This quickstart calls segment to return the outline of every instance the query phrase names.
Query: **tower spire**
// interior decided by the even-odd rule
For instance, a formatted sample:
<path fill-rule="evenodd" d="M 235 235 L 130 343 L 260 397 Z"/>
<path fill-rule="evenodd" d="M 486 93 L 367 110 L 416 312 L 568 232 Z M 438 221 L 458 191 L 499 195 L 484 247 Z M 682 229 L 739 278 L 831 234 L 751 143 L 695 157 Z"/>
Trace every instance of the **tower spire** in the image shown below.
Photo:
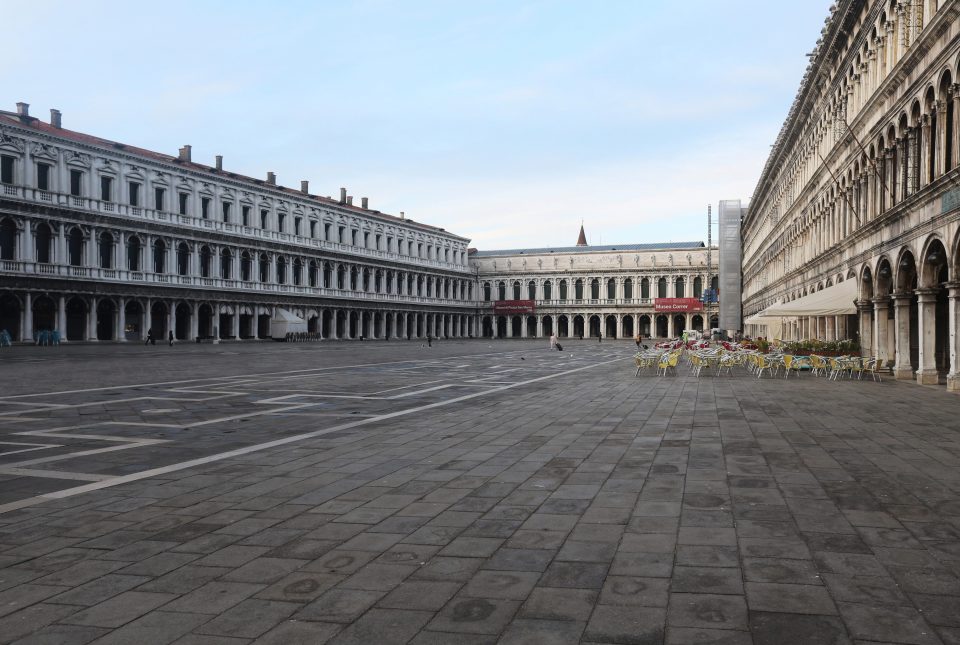
<path fill-rule="evenodd" d="M 588 246 L 583 225 L 581 222 L 581 227 L 577 241 L 576 246 L 580 247 L 581 246 Z"/>

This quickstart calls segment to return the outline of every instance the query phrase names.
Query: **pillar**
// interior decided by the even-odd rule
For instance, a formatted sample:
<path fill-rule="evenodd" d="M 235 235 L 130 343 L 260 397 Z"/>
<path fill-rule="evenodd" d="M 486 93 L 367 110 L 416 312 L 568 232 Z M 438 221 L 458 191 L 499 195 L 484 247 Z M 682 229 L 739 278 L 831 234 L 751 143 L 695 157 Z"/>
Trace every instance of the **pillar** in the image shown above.
<path fill-rule="evenodd" d="M 61 342 L 67 342 L 66 331 L 67 327 L 66 320 L 66 300 L 64 296 L 60 296 L 58 301 L 57 324 L 58 331 L 60 332 Z"/>
<path fill-rule="evenodd" d="M 930 179 L 935 179 L 944 174 L 945 170 L 946 154 L 951 143 L 947 140 L 947 102 L 943 100 L 934 103 L 934 108 L 937 112 L 936 127 L 936 143 L 934 176 Z"/>
<path fill-rule="evenodd" d="M 953 167 L 960 165 L 960 126 L 960 96 L 960 84 L 953 84 L 950 89 L 951 99 L 953 102 L 954 125 L 952 135 L 952 139 L 950 143 L 952 151 L 951 155 L 951 159 Z"/>
<path fill-rule="evenodd" d="M 937 288 L 916 289 L 918 300 L 918 320 L 919 368 L 916 373 L 916 381 L 921 384 L 937 384 L 939 380 L 939 374 L 936 366 L 935 353 L 936 323 L 936 308 Z"/>
<path fill-rule="evenodd" d="M 910 361 L 910 326 L 909 313 L 912 294 L 902 293 L 893 294 L 895 313 L 895 358 L 894 375 L 896 379 L 913 380 L 913 371 Z"/>
<path fill-rule="evenodd" d="M 921 116 L 921 135 L 918 144 L 919 162 L 919 175 L 916 182 L 920 186 L 924 186 L 928 184 L 932 181 L 929 164 L 931 137 L 932 128 L 930 115 L 925 114 Z"/>
<path fill-rule="evenodd" d="M 188 340 L 193 341 L 199 336 L 199 304 L 195 302 L 190 305 L 191 309 L 191 322 L 190 335 Z"/>
<path fill-rule="evenodd" d="M 21 328 L 20 340 L 24 342 L 33 342 L 33 323 L 32 300 L 32 296 L 28 291 L 24 298 L 24 306 L 22 319 L 23 321 Z"/>
<path fill-rule="evenodd" d="M 874 315 L 874 351 L 873 355 L 885 364 L 890 358 L 888 347 L 889 340 L 888 337 L 889 332 L 888 325 L 888 309 L 890 305 L 890 299 L 886 297 L 882 297 L 873 299 Z"/>
<path fill-rule="evenodd" d="M 949 336 L 949 349 L 950 371 L 947 377 L 947 391 L 960 391 L 960 353 L 960 282 L 949 282 L 944 285 L 948 288 Z"/>
<path fill-rule="evenodd" d="M 872 338 L 873 327 L 871 319 L 871 313 L 873 309 L 872 304 L 869 300 L 864 301 L 858 301 L 856 304 L 859 318 L 860 340 L 860 352 L 861 356 L 873 356 L 873 347 Z"/>
<path fill-rule="evenodd" d="M 826 341 L 832 341 L 837 340 L 836 319 L 834 316 L 825 316 L 825 332 L 824 336 Z"/>
<path fill-rule="evenodd" d="M 116 320 L 116 325 L 115 338 L 117 342 L 126 342 L 125 329 L 126 325 L 125 314 L 126 299 L 122 298 L 118 298 L 118 308 Z"/>
<path fill-rule="evenodd" d="M 91 297 L 88 314 L 87 331 L 86 335 L 88 341 L 96 342 L 98 340 L 97 335 L 97 304 L 99 299 L 96 297 Z"/>
<path fill-rule="evenodd" d="M 240 315 L 241 307 L 240 303 L 236 303 L 233 307 L 234 311 L 232 318 L 232 331 L 231 336 L 236 340 L 240 340 L 241 337 L 240 332 Z"/>

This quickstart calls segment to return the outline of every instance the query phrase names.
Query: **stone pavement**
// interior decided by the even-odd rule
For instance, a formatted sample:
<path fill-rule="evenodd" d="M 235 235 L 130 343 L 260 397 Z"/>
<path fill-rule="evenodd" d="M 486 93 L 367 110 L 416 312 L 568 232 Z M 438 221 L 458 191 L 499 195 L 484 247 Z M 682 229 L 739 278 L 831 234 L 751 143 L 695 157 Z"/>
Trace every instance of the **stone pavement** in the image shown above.
<path fill-rule="evenodd" d="M 566 353 L 548 352 L 540 341 L 472 341 L 423 348 L 417 343 L 266 344 L 163 347 L 85 346 L 4 349 L 0 359 L 0 587 L 0 642 L 77 644 L 408 643 L 682 643 L 699 644 L 960 643 L 960 399 L 941 390 L 906 383 L 712 377 L 633 377 L 632 343 L 565 343 Z"/>

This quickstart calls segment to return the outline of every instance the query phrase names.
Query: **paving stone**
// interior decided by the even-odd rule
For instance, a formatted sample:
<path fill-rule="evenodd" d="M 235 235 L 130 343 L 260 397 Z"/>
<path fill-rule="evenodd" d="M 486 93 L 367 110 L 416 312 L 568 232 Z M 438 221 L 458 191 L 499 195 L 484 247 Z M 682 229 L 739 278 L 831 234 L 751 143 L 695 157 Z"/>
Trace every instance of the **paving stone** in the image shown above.
<path fill-rule="evenodd" d="M 119 594 L 138 587 L 151 579 L 145 576 L 129 576 L 118 574 L 110 574 L 73 588 L 50 599 L 51 603 L 88 606 L 92 606 Z"/>
<path fill-rule="evenodd" d="M 746 605 L 743 596 L 690 593 L 671 593 L 669 603 L 668 624 L 672 626 L 701 628 L 747 630 L 747 612 Z"/>
<path fill-rule="evenodd" d="M 265 585 L 247 583 L 214 581 L 205 584 L 184 595 L 167 605 L 164 609 L 169 611 L 202 613 L 215 615 L 223 612 L 263 589 Z"/>
<path fill-rule="evenodd" d="M 152 611 L 145 615 L 113 631 L 94 642 L 98 645 L 128 645 L 132 643 L 169 643 L 184 635 L 209 620 L 209 616 L 198 614 L 168 612 L 164 611 Z"/>
<path fill-rule="evenodd" d="M 796 584 L 823 585 L 822 580 L 813 562 L 808 560 L 765 558 L 743 558 L 744 578 L 751 582 L 762 582 Z"/>
<path fill-rule="evenodd" d="M 677 592 L 744 595 L 741 569 L 733 568 L 707 567 L 678 567 L 674 568 L 670 586 L 671 591 Z"/>
<path fill-rule="evenodd" d="M 609 575 L 605 580 L 598 603 L 603 604 L 656 607 L 666 607 L 670 582 L 663 578 L 647 578 Z"/>
<path fill-rule="evenodd" d="M 754 641 L 749 632 L 743 632 L 727 630 L 717 630 L 697 628 L 670 627 L 667 631 L 666 645 L 754 645 Z"/>
<path fill-rule="evenodd" d="M 519 571 L 478 571 L 463 588 L 462 595 L 467 596 L 490 598 L 502 598 L 514 600 L 525 600 L 530 593 L 540 577 L 539 572 Z"/>
<path fill-rule="evenodd" d="M 583 633 L 583 640 L 611 643 L 620 643 L 630 645 L 651 645 L 663 642 L 664 632 L 665 610 L 660 608 L 626 606 L 598 605 L 595 610 Z"/>
<path fill-rule="evenodd" d="M 555 552 L 551 550 L 539 549 L 521 549 L 501 548 L 483 564 L 483 568 L 510 571 L 533 571 L 540 572 L 544 571 L 555 556 Z"/>
<path fill-rule="evenodd" d="M 71 615 L 63 621 L 69 624 L 114 628 L 119 627 L 159 607 L 168 603 L 177 596 L 170 594 L 129 591 L 120 594 L 100 603 Z"/>
<path fill-rule="evenodd" d="M 24 623 L 28 635 L 12 642 L 16 645 L 85 645 L 108 633 L 110 629 L 83 626 L 67 625 L 50 625 L 41 628 L 38 623 Z M 18 632 L 4 629 L 4 633 L 7 638 L 16 638 Z"/>
<path fill-rule="evenodd" d="M 308 563 L 304 560 L 300 560 L 265 557 L 259 557 L 231 571 L 222 577 L 223 581 L 269 584 L 275 582 L 291 572 Z"/>
<path fill-rule="evenodd" d="M 383 596 L 385 592 L 354 589 L 342 589 L 336 588 L 328 591 L 296 613 L 293 617 L 298 620 L 315 621 L 333 623 L 351 623 L 371 607 Z"/>
<path fill-rule="evenodd" d="M 293 620 L 288 620 L 279 624 L 254 642 L 258 645 L 322 645 L 342 629 L 342 625 L 331 623 L 313 622 Z M 197 645 L 203 645 L 203 641 L 197 641 Z"/>
<path fill-rule="evenodd" d="M 506 630 L 499 640 L 500 645 L 578 645 L 580 641 L 580 635 L 585 626 L 585 622 L 575 623 L 568 621 L 555 621 L 536 619 L 517 619 L 510 623 Z"/>
<path fill-rule="evenodd" d="M 608 565 L 601 563 L 563 562 L 554 562 L 548 568 L 541 579 L 540 585 L 548 587 L 591 589 L 600 589 L 603 585 L 608 569 Z"/>
<path fill-rule="evenodd" d="M 7 642 L 29 635 L 34 632 L 51 626 L 47 632 L 49 634 L 59 633 L 52 624 L 75 612 L 77 608 L 73 606 L 48 603 L 38 603 L 8 614 L 0 619 L 0 638 Z M 106 633 L 107 629 L 87 627 L 82 628 L 78 627 L 65 632 L 82 639 L 95 632 Z"/>
<path fill-rule="evenodd" d="M 194 630 L 200 634 L 206 634 L 245 638 L 255 638 L 265 633 L 283 621 L 302 606 L 295 603 L 254 599 L 247 599 Z"/>
<path fill-rule="evenodd" d="M 446 605 L 427 626 L 428 630 L 457 633 L 461 632 L 477 634 L 499 634 L 511 620 L 521 604 L 517 601 L 501 599 L 477 598 L 458 596 L 449 601 Z"/>
<path fill-rule="evenodd" d="M 454 581 L 463 582 L 469 580 L 485 561 L 477 558 L 443 557 L 438 556 L 432 559 L 414 573 L 411 578 L 421 580 Z"/>
<path fill-rule="evenodd" d="M 592 613 L 598 595 L 597 590 L 538 587 L 533 589 L 520 610 L 519 615 L 528 618 L 534 618 L 550 620 L 561 620 L 586 621 Z"/>
<path fill-rule="evenodd" d="M 837 616 L 821 616 L 790 613 L 778 613 L 750 612 L 750 626 L 754 645 L 806 645 L 815 643 L 819 645 L 852 645 L 844 624 Z"/>
<path fill-rule="evenodd" d="M 409 581 L 400 584 L 378 603 L 378 607 L 412 610 L 438 611 L 463 587 L 462 583 L 452 582 L 426 581 Z"/>
<path fill-rule="evenodd" d="M 403 565 L 383 564 L 374 562 L 366 565 L 340 583 L 342 587 L 347 588 L 381 591 L 388 591 L 399 585 L 408 577 L 420 568 L 415 565 Z"/>
<path fill-rule="evenodd" d="M 933 630 L 913 607 L 899 607 L 888 605 L 871 605 L 839 602 L 837 605 L 844 622 L 853 637 L 867 640 L 886 641 L 916 645 L 938 644 L 939 640 Z"/>
<path fill-rule="evenodd" d="M 503 545 L 504 540 L 499 538 L 459 537 L 451 542 L 438 553 L 442 556 L 483 558 L 489 557 Z"/>
<path fill-rule="evenodd" d="M 751 610 L 756 611 L 787 613 L 796 613 L 820 615 L 836 615 L 837 611 L 832 599 L 826 589 L 822 587 L 809 585 L 748 582 L 746 586 L 748 604 Z"/>

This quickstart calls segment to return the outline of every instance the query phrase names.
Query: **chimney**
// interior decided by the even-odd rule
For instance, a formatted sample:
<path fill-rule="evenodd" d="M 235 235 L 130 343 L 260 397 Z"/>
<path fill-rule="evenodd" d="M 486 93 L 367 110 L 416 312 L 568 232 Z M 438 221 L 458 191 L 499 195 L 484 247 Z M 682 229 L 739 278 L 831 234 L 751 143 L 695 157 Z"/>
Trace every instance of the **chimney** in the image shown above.
<path fill-rule="evenodd" d="M 340 198 L 339 202 L 342 204 L 346 203 L 347 199 L 347 195 L 346 193 L 347 189 L 345 187 L 341 187 L 340 190 Z"/>
<path fill-rule="evenodd" d="M 402 210 L 400 213 L 400 218 L 401 220 L 405 219 L 405 214 Z"/>
<path fill-rule="evenodd" d="M 368 208 L 368 198 L 366 197 L 362 197 L 361 200 L 361 207 L 365 210 L 369 209 Z"/>
<path fill-rule="evenodd" d="M 274 172 L 267 171 L 267 176 L 266 183 L 272 185 L 276 185 L 276 176 Z"/>
<path fill-rule="evenodd" d="M 301 183 L 301 192 L 305 194 L 309 194 L 309 184 L 308 180 L 302 180 Z"/>
<path fill-rule="evenodd" d="M 17 105 L 17 112 L 18 116 L 23 117 L 29 117 L 29 104 L 24 102 L 17 102 L 16 107 Z"/>
<path fill-rule="evenodd" d="M 222 163 L 223 161 L 223 156 L 221 155 L 216 155 L 215 158 L 215 167 L 217 171 L 222 171 L 223 167 Z"/>
<path fill-rule="evenodd" d="M 56 109 L 50 109 L 50 125 L 58 129 L 62 128 L 62 115 L 60 111 Z"/>
<path fill-rule="evenodd" d="M 191 145 L 185 145 L 179 149 L 179 160 L 189 162 L 191 161 Z"/>
<path fill-rule="evenodd" d="M 347 196 L 346 199 L 346 204 L 352 206 L 353 204 L 353 196 Z"/>

